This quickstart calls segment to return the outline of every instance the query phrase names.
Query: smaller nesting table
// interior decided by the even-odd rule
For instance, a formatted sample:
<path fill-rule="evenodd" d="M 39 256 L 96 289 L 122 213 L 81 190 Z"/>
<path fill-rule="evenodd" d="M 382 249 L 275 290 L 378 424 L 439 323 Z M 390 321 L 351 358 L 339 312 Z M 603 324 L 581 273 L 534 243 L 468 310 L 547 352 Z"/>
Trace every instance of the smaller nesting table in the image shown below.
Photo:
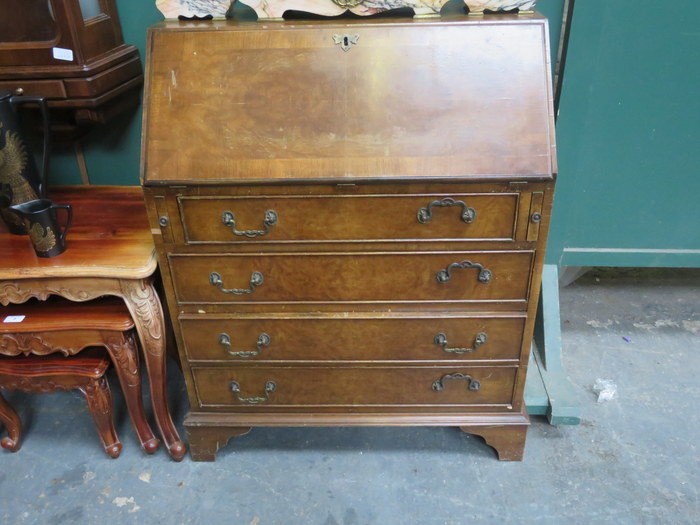
<path fill-rule="evenodd" d="M 10 390 L 19 390 L 32 393 L 50 393 L 62 390 L 79 390 L 84 396 L 106 453 L 113 458 L 117 458 L 121 453 L 122 445 L 118 438 L 114 427 L 112 415 L 112 397 L 108 382 L 104 375 L 110 365 L 110 360 L 105 350 L 97 348 L 90 348 L 78 355 L 69 357 L 53 354 L 46 356 L 37 356 L 33 355 L 0 359 L 0 388 Z M 13 452 L 20 450 L 22 426 L 18 415 L 0 394 L 0 421 L 7 427 L 8 435 L 0 441 L 0 446 Z"/>
<path fill-rule="evenodd" d="M 2 309 L 0 319 L 0 353 L 11 358 L 0 360 L 0 387 L 41 393 L 59 390 L 78 389 L 85 395 L 108 454 L 117 457 L 121 449 L 113 429 L 108 433 L 105 412 L 109 412 L 109 423 L 111 427 L 111 397 L 104 375 L 110 360 L 88 358 L 96 353 L 88 347 L 104 347 L 115 365 L 130 417 L 142 448 L 148 454 L 154 453 L 161 443 L 154 435 L 144 413 L 138 353 L 133 320 L 123 301 L 115 297 L 105 297 L 83 303 L 68 301 L 57 296 L 42 302 L 31 300 L 24 304 L 7 306 Z M 96 415 L 93 406 L 103 411 L 101 415 Z M 71 355 L 76 359 L 64 359 Z"/>

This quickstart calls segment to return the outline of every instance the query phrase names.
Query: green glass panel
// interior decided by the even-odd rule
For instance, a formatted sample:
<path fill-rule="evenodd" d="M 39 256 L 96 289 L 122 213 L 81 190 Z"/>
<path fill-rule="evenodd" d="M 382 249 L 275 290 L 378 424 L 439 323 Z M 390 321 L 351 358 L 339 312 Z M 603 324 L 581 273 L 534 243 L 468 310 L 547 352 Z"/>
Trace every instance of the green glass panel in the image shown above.
<path fill-rule="evenodd" d="M 80 0 L 79 3 L 84 20 L 89 20 L 87 19 L 93 18 L 99 15 L 103 12 L 100 4 L 100 0 Z"/>

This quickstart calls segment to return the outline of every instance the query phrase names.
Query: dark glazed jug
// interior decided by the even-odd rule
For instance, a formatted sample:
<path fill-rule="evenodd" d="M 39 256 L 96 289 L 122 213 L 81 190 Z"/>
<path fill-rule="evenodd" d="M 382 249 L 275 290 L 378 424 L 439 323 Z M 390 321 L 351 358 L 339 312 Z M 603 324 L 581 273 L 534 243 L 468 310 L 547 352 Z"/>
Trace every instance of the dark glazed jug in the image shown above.
<path fill-rule="evenodd" d="M 46 190 L 46 181 L 49 158 L 49 125 L 48 114 L 45 97 L 12 96 L 8 91 L 0 91 L 0 215 L 7 225 L 10 232 L 14 234 L 27 234 L 26 227 L 17 215 L 7 210 L 10 206 L 19 204 L 44 197 Z M 42 171 L 40 176 L 33 158 L 21 133 L 17 116 L 15 110 L 18 104 L 37 104 L 41 111 L 44 123 L 44 141 Z"/>
<path fill-rule="evenodd" d="M 11 206 L 10 210 L 20 217 L 27 230 L 37 256 L 46 258 L 55 256 L 64 252 L 66 248 L 66 236 L 72 222 L 72 208 L 70 204 L 54 204 L 50 199 L 42 198 Z M 66 214 L 65 224 L 61 227 L 57 215 L 57 210 L 65 210 Z"/>

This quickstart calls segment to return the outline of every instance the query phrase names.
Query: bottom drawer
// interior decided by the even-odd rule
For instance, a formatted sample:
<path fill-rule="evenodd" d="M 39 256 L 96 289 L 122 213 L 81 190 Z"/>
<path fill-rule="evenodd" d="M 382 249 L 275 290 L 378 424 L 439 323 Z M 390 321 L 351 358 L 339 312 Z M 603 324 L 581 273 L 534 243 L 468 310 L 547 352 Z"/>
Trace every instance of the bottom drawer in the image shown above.
<path fill-rule="evenodd" d="M 476 410 L 486 406 L 510 407 L 518 368 L 514 366 L 464 367 L 295 367 L 252 366 L 246 367 L 192 368 L 200 408 L 233 407 L 237 409 L 296 408 L 306 407 L 368 409 L 391 406 L 414 407 L 438 407 L 442 411 L 463 411 L 471 407 Z"/>

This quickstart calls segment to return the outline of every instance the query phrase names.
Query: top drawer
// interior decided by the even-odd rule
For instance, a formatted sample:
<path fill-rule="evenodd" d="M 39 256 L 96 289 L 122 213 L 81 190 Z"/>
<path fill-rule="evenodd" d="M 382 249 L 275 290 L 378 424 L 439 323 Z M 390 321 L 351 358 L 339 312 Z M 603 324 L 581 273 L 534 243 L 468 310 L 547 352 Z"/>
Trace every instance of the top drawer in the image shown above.
<path fill-rule="evenodd" d="M 443 240 L 514 240 L 519 195 L 515 193 L 485 194 L 459 194 L 316 196 L 224 197 L 196 197 L 182 196 L 178 198 L 186 243 L 192 244 L 203 243 L 309 242 Z"/>

